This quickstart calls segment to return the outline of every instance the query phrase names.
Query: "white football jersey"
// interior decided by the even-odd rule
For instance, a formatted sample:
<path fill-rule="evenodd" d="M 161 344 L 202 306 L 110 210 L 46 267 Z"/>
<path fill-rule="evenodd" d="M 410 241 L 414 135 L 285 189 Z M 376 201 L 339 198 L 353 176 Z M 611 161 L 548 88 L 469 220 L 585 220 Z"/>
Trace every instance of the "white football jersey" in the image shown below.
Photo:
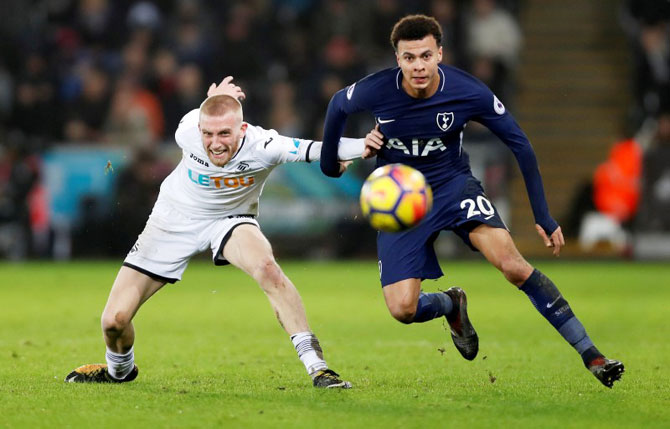
<path fill-rule="evenodd" d="M 249 124 L 245 135 L 239 145 L 237 152 L 225 166 L 219 167 L 211 163 L 204 148 L 198 127 L 199 109 L 194 109 L 183 117 L 175 134 L 177 144 L 182 148 L 183 154 L 181 161 L 161 185 L 158 201 L 167 201 L 176 209 L 191 219 L 215 219 L 235 215 L 258 215 L 259 198 L 266 180 L 273 168 L 282 163 L 319 160 L 322 142 L 281 136 L 274 130 L 268 130 Z M 364 148 L 364 139 L 354 139 L 342 138 L 338 155 L 343 161 L 360 157 Z"/>

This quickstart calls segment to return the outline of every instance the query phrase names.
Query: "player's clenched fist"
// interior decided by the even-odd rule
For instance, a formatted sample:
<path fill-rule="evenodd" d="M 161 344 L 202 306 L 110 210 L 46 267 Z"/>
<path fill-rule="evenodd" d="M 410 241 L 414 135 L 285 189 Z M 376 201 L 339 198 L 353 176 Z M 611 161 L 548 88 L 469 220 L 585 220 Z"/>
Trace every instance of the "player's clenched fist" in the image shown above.
<path fill-rule="evenodd" d="M 228 95 L 232 97 L 241 101 L 247 97 L 240 87 L 232 83 L 233 77 L 231 76 L 227 76 L 222 80 L 220 84 L 212 83 L 208 89 L 207 96 L 210 97 L 216 95 Z"/>
<path fill-rule="evenodd" d="M 366 159 L 371 158 L 376 155 L 378 151 L 384 144 L 383 140 L 384 136 L 379 129 L 379 124 L 377 124 L 374 129 L 373 129 L 366 135 L 364 143 L 365 143 L 365 148 L 361 158 Z"/>

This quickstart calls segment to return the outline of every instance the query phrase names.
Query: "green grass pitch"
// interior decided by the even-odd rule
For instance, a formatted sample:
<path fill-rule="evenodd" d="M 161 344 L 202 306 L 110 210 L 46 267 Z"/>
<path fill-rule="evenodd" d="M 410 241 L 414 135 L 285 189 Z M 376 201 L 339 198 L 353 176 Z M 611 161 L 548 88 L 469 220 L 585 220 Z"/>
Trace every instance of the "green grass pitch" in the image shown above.
<path fill-rule="evenodd" d="M 65 375 L 78 365 L 105 361 L 98 319 L 119 266 L 119 262 L 0 264 L 0 427 L 180 427 L 364 427 L 368 428 L 491 427 L 621 428 L 670 426 L 670 304 L 670 266 L 666 264 L 547 262 L 538 265 L 557 284 L 601 351 L 626 363 L 626 373 L 611 391 L 600 384 L 584 369 L 578 356 L 534 309 L 524 294 L 507 284 L 497 271 L 483 262 L 443 262 L 446 278 L 423 284 L 427 292 L 459 285 L 468 292 L 470 316 L 480 335 L 480 354 L 473 363 L 463 360 L 453 346 L 441 321 L 405 326 L 388 316 L 379 286 L 375 262 L 279 262 L 301 292 L 313 331 L 319 336 L 329 364 L 355 385 L 350 391 L 314 390 L 285 333 L 281 330 L 264 295 L 251 279 L 232 267 L 217 268 L 199 260 L 189 266 L 181 283 L 167 286 L 149 301 L 136 316 L 136 360 L 141 372 L 136 382 L 120 385 L 75 385 L 62 383 Z"/>

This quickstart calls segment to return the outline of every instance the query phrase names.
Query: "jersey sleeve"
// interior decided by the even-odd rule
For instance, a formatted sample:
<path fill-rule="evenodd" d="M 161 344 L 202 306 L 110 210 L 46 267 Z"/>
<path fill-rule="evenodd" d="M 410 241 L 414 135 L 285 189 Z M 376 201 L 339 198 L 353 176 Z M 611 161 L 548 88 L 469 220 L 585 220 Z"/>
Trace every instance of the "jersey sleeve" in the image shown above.
<path fill-rule="evenodd" d="M 194 142 L 200 142 L 200 133 L 198 127 L 199 113 L 199 109 L 194 109 L 185 115 L 181 120 L 175 133 L 175 142 L 183 149 L 187 148 L 188 145 Z"/>
<path fill-rule="evenodd" d="M 328 176 L 333 177 L 338 177 L 342 175 L 339 170 L 338 157 L 338 145 L 342 136 L 348 115 L 366 109 L 369 89 L 365 78 L 337 92 L 331 99 L 328 107 L 324 124 L 324 138 L 320 158 L 320 166 L 323 173 Z"/>
<path fill-rule="evenodd" d="M 540 225 L 548 235 L 552 233 L 558 228 L 558 223 L 551 217 L 546 200 L 542 181 L 536 156 L 529 140 L 518 124 L 502 103 L 488 88 L 484 87 L 479 94 L 478 111 L 473 119 L 487 127 L 510 148 L 516 159 L 522 173 L 536 223 Z"/>
<path fill-rule="evenodd" d="M 341 137 L 337 149 L 337 157 L 338 161 L 347 161 L 361 158 L 365 146 L 364 139 Z M 320 161 L 323 142 L 315 140 L 313 145 L 310 149 L 308 155 L 307 162 Z"/>
<path fill-rule="evenodd" d="M 260 159 L 269 166 L 292 162 L 310 162 L 320 160 L 322 142 L 317 141 L 284 136 L 279 134 L 274 130 L 265 130 L 255 127 L 261 130 L 263 135 L 262 142 L 257 149 Z M 349 160 L 361 157 L 364 147 L 364 140 L 360 139 L 342 138 L 338 148 L 338 160 Z"/>

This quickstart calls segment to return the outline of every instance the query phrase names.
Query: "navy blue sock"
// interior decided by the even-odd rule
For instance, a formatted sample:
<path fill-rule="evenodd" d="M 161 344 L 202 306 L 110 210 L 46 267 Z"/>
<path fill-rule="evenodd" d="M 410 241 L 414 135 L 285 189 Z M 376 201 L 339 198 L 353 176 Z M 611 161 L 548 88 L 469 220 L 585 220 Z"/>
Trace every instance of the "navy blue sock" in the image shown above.
<path fill-rule="evenodd" d="M 535 307 L 552 325 L 578 352 L 587 366 L 595 358 L 602 356 L 587 334 L 583 326 L 573 313 L 568 303 L 561 295 L 554 283 L 536 268 L 531 275 L 520 288 L 529 298 Z"/>
<path fill-rule="evenodd" d="M 411 323 L 421 323 L 449 314 L 453 307 L 451 299 L 448 295 L 442 292 L 426 294 L 421 292 L 418 303 L 416 313 Z"/>

